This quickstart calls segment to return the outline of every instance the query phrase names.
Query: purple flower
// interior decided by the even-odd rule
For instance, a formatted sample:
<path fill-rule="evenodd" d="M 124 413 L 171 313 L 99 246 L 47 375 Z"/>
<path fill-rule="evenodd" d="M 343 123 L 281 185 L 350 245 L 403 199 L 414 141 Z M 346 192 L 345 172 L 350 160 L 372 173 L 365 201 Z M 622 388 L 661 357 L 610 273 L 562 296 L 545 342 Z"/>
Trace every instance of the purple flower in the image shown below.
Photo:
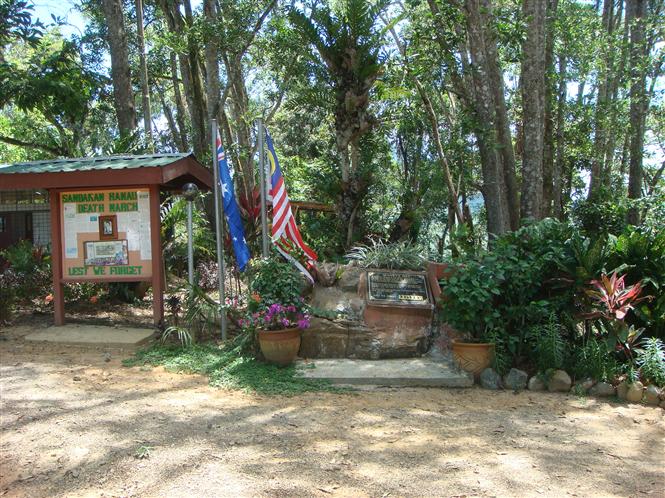
<path fill-rule="evenodd" d="M 283 318 L 282 317 L 281 322 L 284 327 L 289 327 L 290 325 L 289 319 Z"/>
<path fill-rule="evenodd" d="M 304 318 L 299 319 L 297 323 L 298 327 L 301 329 L 305 329 L 309 327 L 310 326 L 310 322 L 308 318 L 302 317 Z"/>
<path fill-rule="evenodd" d="M 274 304 L 272 304 L 269 308 L 269 313 L 274 314 L 278 313 L 282 311 L 283 311 L 283 307 L 280 304 L 276 303 Z"/>
<path fill-rule="evenodd" d="M 287 311 L 290 312 L 294 312 L 296 311 L 296 307 L 292 305 L 291 305 L 287 307 Z"/>

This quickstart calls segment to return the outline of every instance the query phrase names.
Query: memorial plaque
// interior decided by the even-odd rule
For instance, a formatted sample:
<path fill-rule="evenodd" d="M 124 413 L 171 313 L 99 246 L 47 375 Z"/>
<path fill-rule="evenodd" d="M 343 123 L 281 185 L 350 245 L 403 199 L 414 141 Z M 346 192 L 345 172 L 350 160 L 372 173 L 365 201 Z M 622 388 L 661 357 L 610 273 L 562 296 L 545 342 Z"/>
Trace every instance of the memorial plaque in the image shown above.
<path fill-rule="evenodd" d="M 406 273 L 383 271 L 372 271 L 368 273 L 368 301 L 382 301 L 402 304 L 421 305 L 430 303 L 425 274 Z"/>

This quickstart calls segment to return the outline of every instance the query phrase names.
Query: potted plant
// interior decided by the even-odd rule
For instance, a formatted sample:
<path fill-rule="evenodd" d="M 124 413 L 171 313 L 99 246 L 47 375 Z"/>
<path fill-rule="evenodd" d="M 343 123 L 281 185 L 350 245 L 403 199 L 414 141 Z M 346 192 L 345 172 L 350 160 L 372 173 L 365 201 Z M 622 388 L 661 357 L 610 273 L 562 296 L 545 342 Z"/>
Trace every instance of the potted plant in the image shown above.
<path fill-rule="evenodd" d="M 240 325 L 256 331 L 261 352 L 267 361 L 282 365 L 290 364 L 296 358 L 300 345 L 300 330 L 309 327 L 309 315 L 307 307 L 301 295 L 303 284 L 301 275 L 277 253 L 271 257 L 262 259 L 251 263 L 248 308 L 248 314 Z"/>
<path fill-rule="evenodd" d="M 491 339 L 500 328 L 500 313 L 492 304 L 498 291 L 497 282 L 490 274 L 488 267 L 470 259 L 464 266 L 464 270 L 456 272 L 440 281 L 442 292 L 438 305 L 440 321 L 451 326 L 459 335 L 451 341 L 452 356 L 458 366 L 478 378 L 483 370 L 493 364 L 495 345 Z"/>
<path fill-rule="evenodd" d="M 261 351 L 267 361 L 280 365 L 287 365 L 295 361 L 300 345 L 300 336 L 301 330 L 309 327 L 309 315 L 304 309 L 300 309 L 294 305 L 285 306 L 279 303 L 273 303 L 268 307 L 252 313 L 244 325 L 249 325 L 257 331 L 258 340 Z"/>

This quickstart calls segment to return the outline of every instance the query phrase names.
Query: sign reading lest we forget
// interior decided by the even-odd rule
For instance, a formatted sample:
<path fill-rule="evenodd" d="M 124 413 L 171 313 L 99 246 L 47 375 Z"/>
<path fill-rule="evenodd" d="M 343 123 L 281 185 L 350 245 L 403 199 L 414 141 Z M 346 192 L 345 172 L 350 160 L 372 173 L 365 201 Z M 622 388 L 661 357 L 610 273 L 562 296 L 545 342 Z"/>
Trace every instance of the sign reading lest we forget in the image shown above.
<path fill-rule="evenodd" d="M 130 189 L 92 189 L 84 191 L 60 192 L 63 251 L 62 261 L 63 280 L 149 280 L 152 272 L 151 222 L 150 215 L 150 193 L 148 188 L 134 188 Z"/>

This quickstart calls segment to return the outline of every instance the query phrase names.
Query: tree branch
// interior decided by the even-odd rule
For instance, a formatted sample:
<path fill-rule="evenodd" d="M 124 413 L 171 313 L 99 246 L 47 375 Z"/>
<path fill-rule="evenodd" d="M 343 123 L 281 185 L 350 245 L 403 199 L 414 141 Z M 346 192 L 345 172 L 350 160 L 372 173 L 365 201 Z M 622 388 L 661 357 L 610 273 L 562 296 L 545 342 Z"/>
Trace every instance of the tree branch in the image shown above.
<path fill-rule="evenodd" d="M 67 152 L 59 147 L 53 147 L 46 145 L 29 142 L 14 138 L 0 135 L 0 141 L 12 145 L 29 148 L 41 150 L 55 156 L 67 156 Z"/>

